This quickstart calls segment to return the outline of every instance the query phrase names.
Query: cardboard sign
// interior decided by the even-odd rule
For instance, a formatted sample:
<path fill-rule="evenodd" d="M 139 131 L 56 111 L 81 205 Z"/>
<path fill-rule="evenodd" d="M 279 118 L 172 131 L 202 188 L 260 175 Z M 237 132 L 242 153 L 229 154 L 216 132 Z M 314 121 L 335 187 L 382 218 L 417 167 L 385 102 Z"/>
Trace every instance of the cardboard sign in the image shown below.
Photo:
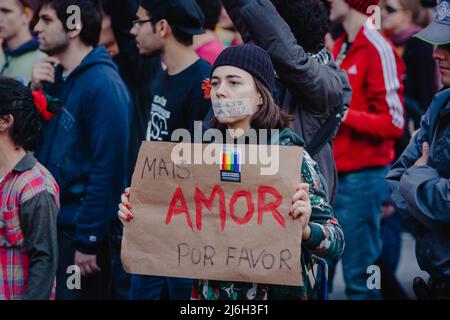
<path fill-rule="evenodd" d="M 176 144 L 165 142 L 143 142 L 133 177 L 130 197 L 134 219 L 125 225 L 122 247 L 122 261 L 126 271 L 135 274 L 167 276 L 214 280 L 239 281 L 257 283 L 293 285 L 302 285 L 300 256 L 302 234 L 299 220 L 293 220 L 289 215 L 293 194 L 299 185 L 303 150 L 298 147 L 277 147 L 279 166 L 278 174 L 272 175 L 261 175 L 262 164 L 245 164 L 244 155 L 255 154 L 250 148 L 257 148 L 258 153 L 268 146 L 254 146 L 244 145 L 227 147 L 219 145 L 218 162 L 213 164 L 188 164 L 173 160 L 172 151 Z M 206 152 L 210 145 L 189 144 L 185 145 L 193 153 Z"/>

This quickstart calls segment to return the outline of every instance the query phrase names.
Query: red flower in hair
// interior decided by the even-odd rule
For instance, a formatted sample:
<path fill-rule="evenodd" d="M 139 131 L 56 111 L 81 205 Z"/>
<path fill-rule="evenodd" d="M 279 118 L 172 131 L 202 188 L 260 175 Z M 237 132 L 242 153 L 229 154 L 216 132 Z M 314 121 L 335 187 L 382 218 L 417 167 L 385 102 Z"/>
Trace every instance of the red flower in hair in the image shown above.
<path fill-rule="evenodd" d="M 34 97 L 34 102 L 37 107 L 39 110 L 41 115 L 44 120 L 48 120 L 52 119 L 54 115 L 50 112 L 47 109 L 48 103 L 46 95 L 41 91 L 32 91 L 33 99 Z"/>
<path fill-rule="evenodd" d="M 204 99 L 210 99 L 211 97 L 211 88 L 212 88 L 211 84 L 210 79 L 205 79 L 202 83 L 201 87 L 204 92 Z"/>

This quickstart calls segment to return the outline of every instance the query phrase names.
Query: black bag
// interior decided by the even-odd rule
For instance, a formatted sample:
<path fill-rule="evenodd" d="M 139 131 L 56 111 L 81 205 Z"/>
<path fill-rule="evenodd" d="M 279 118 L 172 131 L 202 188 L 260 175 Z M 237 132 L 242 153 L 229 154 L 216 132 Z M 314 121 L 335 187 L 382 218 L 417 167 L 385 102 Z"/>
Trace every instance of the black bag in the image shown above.
<path fill-rule="evenodd" d="M 342 121 L 343 116 L 345 107 L 342 93 L 339 96 L 339 105 L 328 118 L 325 123 L 322 127 L 315 135 L 312 141 L 307 144 L 305 148 L 310 155 L 313 156 L 319 152 L 325 144 L 329 143 L 333 140 Z"/>

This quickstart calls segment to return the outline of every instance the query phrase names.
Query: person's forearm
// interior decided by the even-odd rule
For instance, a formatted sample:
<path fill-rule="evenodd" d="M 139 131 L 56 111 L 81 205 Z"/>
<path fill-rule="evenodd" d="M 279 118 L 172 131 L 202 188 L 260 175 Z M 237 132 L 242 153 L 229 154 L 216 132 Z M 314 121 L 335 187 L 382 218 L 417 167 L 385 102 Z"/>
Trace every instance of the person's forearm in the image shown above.
<path fill-rule="evenodd" d="M 367 134 L 376 137 L 387 139 L 399 139 L 404 133 L 404 128 L 399 126 L 394 125 L 392 116 L 387 111 L 383 113 L 378 113 L 366 112 L 357 110 L 349 109 L 347 116 L 344 121 L 344 125 L 350 127 L 356 131 L 362 134 Z"/>
<path fill-rule="evenodd" d="M 410 207 L 415 217 L 420 221 L 422 217 L 433 222 L 437 222 L 450 223 L 450 181 L 446 178 L 440 176 L 437 170 L 428 166 L 412 166 L 401 176 L 399 191 Z"/>
<path fill-rule="evenodd" d="M 270 1 L 266 0 L 258 1 L 246 1 L 240 8 L 240 15 L 253 41 L 268 52 L 280 78 L 285 85 L 296 95 L 300 96 L 306 102 L 303 107 L 312 113 L 319 114 L 333 110 L 340 104 L 340 94 L 343 90 L 343 84 L 337 72 L 331 67 L 326 64 L 323 65 L 315 59 L 307 54 L 302 46 L 298 44 L 288 25 L 278 13 L 276 9 Z"/>
<path fill-rule="evenodd" d="M 309 224 L 311 229 L 311 236 L 308 240 L 303 242 L 303 246 L 310 252 L 318 256 L 329 259 L 336 260 L 342 255 L 344 248 L 344 237 L 342 229 L 339 225 L 335 219 L 331 219 L 325 223 L 316 223 L 312 222 Z"/>
<path fill-rule="evenodd" d="M 24 231 L 25 241 L 25 245 L 29 259 L 28 285 L 25 294 L 24 299 L 29 300 L 46 300 L 50 298 L 56 274 L 58 255 L 57 241 L 56 220 L 57 214 L 59 210 L 56 205 L 54 200 L 54 196 L 45 191 L 43 191 L 23 204 L 20 208 L 20 212 L 21 224 Z"/>

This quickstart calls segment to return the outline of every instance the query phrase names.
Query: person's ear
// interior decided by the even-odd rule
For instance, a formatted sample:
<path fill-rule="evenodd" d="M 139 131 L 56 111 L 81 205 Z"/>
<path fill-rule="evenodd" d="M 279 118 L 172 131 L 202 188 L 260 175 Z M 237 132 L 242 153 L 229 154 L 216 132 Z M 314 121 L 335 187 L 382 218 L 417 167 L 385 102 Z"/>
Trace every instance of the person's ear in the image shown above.
<path fill-rule="evenodd" d="M 23 12 L 25 17 L 28 24 L 33 20 L 34 15 L 34 11 L 32 9 L 28 7 L 24 7 Z"/>
<path fill-rule="evenodd" d="M 263 98 L 261 94 L 258 94 L 258 107 L 261 107 L 262 106 L 264 101 L 263 102 Z"/>
<path fill-rule="evenodd" d="M 82 26 L 81 22 L 77 22 L 72 30 L 71 29 L 68 33 L 70 39 L 73 39 L 79 36 L 82 30 Z"/>
<path fill-rule="evenodd" d="M 0 118 L 0 132 L 4 132 L 6 131 L 13 126 L 14 122 L 14 118 L 12 115 L 8 114 Z"/>
<path fill-rule="evenodd" d="M 167 20 L 163 19 L 161 19 L 158 27 L 156 31 L 159 35 L 160 38 L 164 38 L 169 34 L 172 32 L 171 28 Z"/>

